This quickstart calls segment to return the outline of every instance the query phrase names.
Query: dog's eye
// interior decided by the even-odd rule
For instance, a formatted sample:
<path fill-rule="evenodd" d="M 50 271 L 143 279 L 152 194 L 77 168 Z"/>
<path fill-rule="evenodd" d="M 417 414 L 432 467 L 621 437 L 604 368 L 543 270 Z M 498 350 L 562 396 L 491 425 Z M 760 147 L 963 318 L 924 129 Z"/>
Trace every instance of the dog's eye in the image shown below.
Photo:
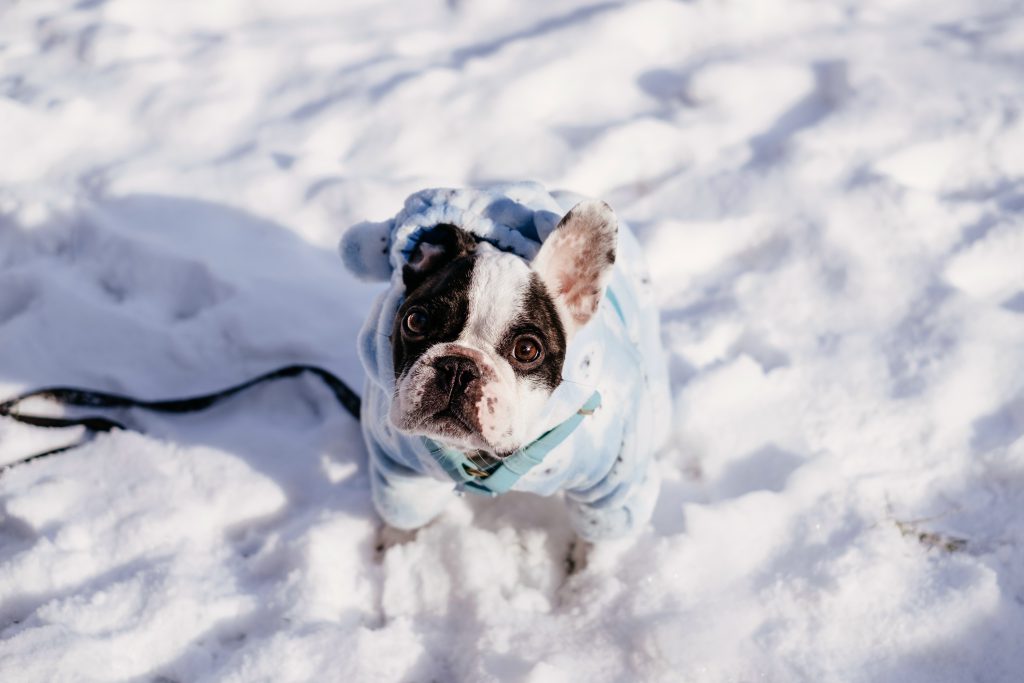
<path fill-rule="evenodd" d="M 417 308 L 413 308 L 406 316 L 404 320 L 404 329 L 408 335 L 416 337 L 422 336 L 426 332 L 429 322 L 429 315 L 423 309 Z"/>
<path fill-rule="evenodd" d="M 539 361 L 543 353 L 541 342 L 535 337 L 531 335 L 523 335 L 517 338 L 513 346 L 513 358 L 519 363 L 523 365 L 531 365 Z"/>

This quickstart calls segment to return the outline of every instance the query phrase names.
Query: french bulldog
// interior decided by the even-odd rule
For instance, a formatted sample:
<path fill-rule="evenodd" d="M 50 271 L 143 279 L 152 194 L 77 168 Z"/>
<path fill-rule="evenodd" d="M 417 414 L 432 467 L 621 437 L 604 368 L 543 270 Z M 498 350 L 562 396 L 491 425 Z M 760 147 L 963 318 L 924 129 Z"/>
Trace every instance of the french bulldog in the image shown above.
<path fill-rule="evenodd" d="M 588 541 L 620 536 L 644 525 L 650 516 L 659 485 L 652 459 L 667 427 L 668 392 L 655 308 L 650 300 L 650 284 L 636 241 L 605 202 L 584 199 L 564 212 L 556 197 L 531 184 L 484 190 L 427 190 L 411 197 L 404 211 L 388 222 L 362 224 L 343 238 L 342 253 L 348 266 L 360 274 L 387 274 L 392 285 L 381 295 L 360 336 L 361 357 L 368 372 L 362 427 L 369 449 L 374 503 L 384 520 L 397 529 L 418 528 L 438 515 L 456 491 L 495 495 L 516 489 L 550 496 L 563 491 L 576 532 Z"/>

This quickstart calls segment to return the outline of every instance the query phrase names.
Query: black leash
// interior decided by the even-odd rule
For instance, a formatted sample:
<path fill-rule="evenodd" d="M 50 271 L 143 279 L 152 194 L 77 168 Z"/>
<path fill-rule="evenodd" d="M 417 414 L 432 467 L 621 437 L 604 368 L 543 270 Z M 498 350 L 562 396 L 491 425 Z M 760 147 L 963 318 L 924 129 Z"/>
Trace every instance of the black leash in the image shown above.
<path fill-rule="evenodd" d="M 0 415 L 24 424 L 45 428 L 85 427 L 86 432 L 82 439 L 71 444 L 29 456 L 0 466 L 0 476 L 10 468 L 76 448 L 90 441 L 99 433 L 115 429 L 128 430 L 125 424 L 106 417 L 93 415 L 77 418 L 52 417 L 24 414 L 18 411 L 19 405 L 32 398 L 43 398 L 64 406 L 112 409 L 137 408 L 163 413 L 186 413 L 204 410 L 219 402 L 264 382 L 310 373 L 320 378 L 333 393 L 338 402 L 358 421 L 360 417 L 361 399 L 348 385 L 331 372 L 316 366 L 298 364 L 280 368 L 244 382 L 213 393 L 187 398 L 151 401 L 106 392 L 69 387 L 53 387 L 40 389 L 22 394 L 0 404 Z"/>

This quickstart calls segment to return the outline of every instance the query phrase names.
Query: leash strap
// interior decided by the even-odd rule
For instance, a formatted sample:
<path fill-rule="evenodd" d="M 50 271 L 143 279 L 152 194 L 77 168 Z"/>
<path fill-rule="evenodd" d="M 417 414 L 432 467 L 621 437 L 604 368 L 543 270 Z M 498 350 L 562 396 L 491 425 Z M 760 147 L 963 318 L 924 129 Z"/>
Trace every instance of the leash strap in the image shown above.
<path fill-rule="evenodd" d="M 50 387 L 31 391 L 0 403 L 0 415 L 24 424 L 44 428 L 85 427 L 86 434 L 77 442 L 17 460 L 0 467 L 0 475 L 10 468 L 76 448 L 90 441 L 99 433 L 115 429 L 128 430 L 124 424 L 106 417 L 93 415 L 75 418 L 41 416 L 21 413 L 18 406 L 31 398 L 41 398 L 65 406 L 111 409 L 137 408 L 162 413 L 186 413 L 200 411 L 257 385 L 265 382 L 294 377 L 304 373 L 313 374 L 323 381 L 332 392 L 340 405 L 357 420 L 360 416 L 361 398 L 343 381 L 331 372 L 317 366 L 296 364 L 274 370 L 242 383 L 211 393 L 192 397 L 150 401 L 112 393 L 71 387 Z"/>
<path fill-rule="evenodd" d="M 444 447 L 423 436 L 423 443 L 437 462 L 444 468 L 461 489 L 482 495 L 496 496 L 508 491 L 528 472 L 541 463 L 547 454 L 559 445 L 573 433 L 586 416 L 593 414 L 601 404 L 601 395 L 595 391 L 579 410 L 569 418 L 542 435 L 534 441 L 503 459 L 500 463 L 486 471 L 478 469 L 468 457 L 460 451 Z"/>

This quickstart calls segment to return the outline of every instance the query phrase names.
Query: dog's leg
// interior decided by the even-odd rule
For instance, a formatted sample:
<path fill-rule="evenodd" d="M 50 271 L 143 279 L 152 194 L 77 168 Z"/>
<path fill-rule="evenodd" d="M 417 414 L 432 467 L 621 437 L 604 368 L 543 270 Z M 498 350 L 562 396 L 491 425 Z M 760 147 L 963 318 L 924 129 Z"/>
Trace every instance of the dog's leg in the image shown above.
<path fill-rule="evenodd" d="M 610 492 L 606 495 L 598 498 L 581 499 L 570 492 L 566 497 L 570 518 L 574 528 L 583 541 L 595 542 L 623 537 L 643 527 L 650 520 L 660 489 L 660 477 L 655 463 L 651 462 L 636 479 L 624 482 L 618 481 L 610 474 L 608 479 L 599 487 Z"/>

